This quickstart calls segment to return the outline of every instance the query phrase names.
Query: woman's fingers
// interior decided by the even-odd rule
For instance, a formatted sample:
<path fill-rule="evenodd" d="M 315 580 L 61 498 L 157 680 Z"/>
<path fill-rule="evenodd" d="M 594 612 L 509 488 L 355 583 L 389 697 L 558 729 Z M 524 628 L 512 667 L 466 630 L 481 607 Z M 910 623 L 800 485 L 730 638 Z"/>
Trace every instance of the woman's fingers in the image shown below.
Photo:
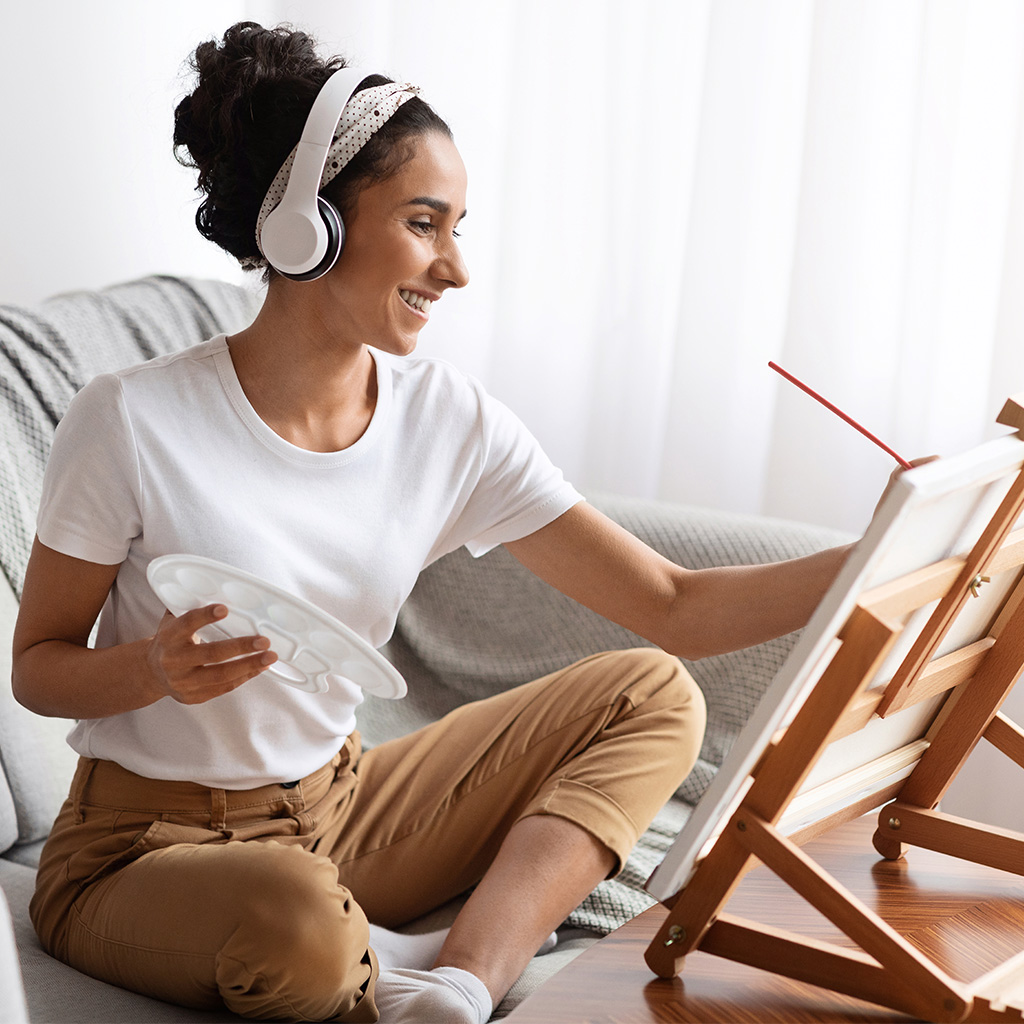
<path fill-rule="evenodd" d="M 176 618 L 168 611 L 160 627 L 177 638 L 187 640 L 182 652 L 189 662 L 195 664 L 206 664 L 238 658 L 256 651 L 264 651 L 270 648 L 270 640 L 258 634 L 215 641 L 201 642 L 195 637 L 199 630 L 226 617 L 229 611 L 222 605 L 211 605 L 184 613 Z"/>
<path fill-rule="evenodd" d="M 237 659 L 258 652 L 268 651 L 270 647 L 270 639 L 257 635 L 215 641 L 203 642 L 190 644 L 184 651 L 185 658 L 193 665 L 207 665 Z"/>
<path fill-rule="evenodd" d="M 175 617 L 170 612 L 172 622 L 168 624 L 166 614 L 161 624 L 161 629 L 167 628 L 176 634 L 191 638 L 196 633 L 203 627 L 214 623 L 226 617 L 229 611 L 223 604 L 215 604 L 194 609 Z"/>
<path fill-rule="evenodd" d="M 876 503 L 873 516 L 877 514 L 882 505 L 895 485 L 900 476 L 909 470 L 901 466 L 897 466 L 892 472 L 881 495 Z M 910 463 L 912 469 L 936 460 L 940 457 L 936 455 L 931 455 L 914 459 Z"/>
<path fill-rule="evenodd" d="M 152 641 L 150 663 L 164 693 L 183 703 L 200 703 L 233 689 L 262 672 L 277 660 L 277 656 L 269 650 L 270 640 L 261 636 L 237 637 L 209 642 L 200 642 L 195 635 L 199 630 L 226 617 L 229 611 L 224 605 L 216 604 L 192 610 L 176 617 L 169 612 L 165 614 Z"/>
<path fill-rule="evenodd" d="M 180 681 L 171 694 L 179 703 L 191 704 L 201 703 L 235 689 L 266 670 L 277 658 L 271 651 L 231 661 L 202 665 L 193 669 L 188 676 Z"/>

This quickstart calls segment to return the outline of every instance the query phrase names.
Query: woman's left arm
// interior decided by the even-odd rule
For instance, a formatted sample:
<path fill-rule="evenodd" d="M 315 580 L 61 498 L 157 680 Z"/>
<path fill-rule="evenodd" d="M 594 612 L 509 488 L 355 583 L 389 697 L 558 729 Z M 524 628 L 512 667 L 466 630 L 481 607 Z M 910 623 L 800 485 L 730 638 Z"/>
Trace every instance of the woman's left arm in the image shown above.
<path fill-rule="evenodd" d="M 547 526 L 526 537 L 504 545 L 525 567 L 573 599 L 678 656 L 691 660 L 752 646 L 804 626 L 846 560 L 852 546 L 834 548 L 784 562 L 690 570 L 672 563 L 587 503 L 579 503 Z"/>

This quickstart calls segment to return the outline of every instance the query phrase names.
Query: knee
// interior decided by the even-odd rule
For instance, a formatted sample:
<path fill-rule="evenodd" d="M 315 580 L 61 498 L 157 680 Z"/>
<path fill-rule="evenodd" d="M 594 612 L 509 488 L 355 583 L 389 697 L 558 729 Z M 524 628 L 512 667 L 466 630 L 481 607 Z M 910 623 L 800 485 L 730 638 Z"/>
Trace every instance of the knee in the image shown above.
<path fill-rule="evenodd" d="M 704 694 L 689 671 L 677 657 L 658 651 L 657 653 L 670 663 L 663 670 L 666 674 L 665 690 L 677 708 L 681 720 L 689 731 L 697 731 L 702 738 L 706 726 L 707 712 Z"/>
<path fill-rule="evenodd" d="M 221 959 L 221 987 L 228 1005 L 249 1017 L 288 1004 L 305 1019 L 323 1019 L 351 1008 L 361 997 L 370 974 L 368 921 L 348 890 L 339 884 L 336 866 L 328 859 L 294 847 L 269 842 L 250 845 L 253 855 L 245 869 L 245 891 L 249 894 L 235 931 Z"/>
<path fill-rule="evenodd" d="M 332 960 L 349 946 L 359 959 L 369 942 L 369 928 L 364 914 L 348 890 L 339 883 L 337 868 L 329 859 L 309 853 L 296 846 L 267 843 L 262 845 L 259 869 L 249 877 L 248 926 L 254 934 L 271 933 L 280 948 L 294 953 L 296 958 L 305 961 L 325 957 Z"/>
<path fill-rule="evenodd" d="M 628 717 L 641 720 L 637 725 L 655 764 L 654 750 L 660 750 L 669 775 L 681 773 L 679 781 L 687 775 L 697 760 L 703 742 L 707 719 L 706 702 L 702 691 L 680 659 L 657 648 L 642 648 L 620 653 L 627 657 L 632 681 L 626 692 L 633 708 Z"/>
<path fill-rule="evenodd" d="M 649 714 L 663 715 L 669 719 L 678 721 L 681 728 L 688 732 L 703 734 L 706 722 L 706 706 L 703 693 L 680 659 L 658 648 L 638 648 L 614 653 L 614 657 L 623 658 L 626 664 L 627 693 L 634 704 Z"/>

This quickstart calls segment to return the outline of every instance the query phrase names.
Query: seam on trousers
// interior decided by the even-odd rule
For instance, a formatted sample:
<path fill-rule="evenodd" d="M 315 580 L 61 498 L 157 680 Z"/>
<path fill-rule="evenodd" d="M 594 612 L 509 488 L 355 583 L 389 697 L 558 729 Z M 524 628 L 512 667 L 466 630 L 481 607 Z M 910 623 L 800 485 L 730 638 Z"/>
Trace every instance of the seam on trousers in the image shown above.
<path fill-rule="evenodd" d="M 334 862 L 340 867 L 355 863 L 367 856 L 371 856 L 414 837 L 424 829 L 434 823 L 437 813 L 412 823 L 408 830 L 390 841 L 372 849 L 363 851 L 356 856 Z M 477 794 L 483 787 L 491 784 L 517 765 L 534 748 L 530 747 L 501 768 L 485 778 L 458 799 L 444 806 L 455 807 L 466 799 Z M 571 727 L 587 715 L 581 715 L 556 730 L 545 735 L 542 742 L 552 739 L 560 732 Z M 552 775 L 538 784 L 538 791 L 545 784 L 560 778 Z M 527 806 L 536 796 L 535 792 L 529 799 Z M 615 801 L 608 801 L 616 806 Z M 629 816 L 630 823 L 635 825 Z"/>
<path fill-rule="evenodd" d="M 175 949 L 168 947 L 155 947 L 113 938 L 102 934 L 94 929 L 83 920 L 80 909 L 72 904 L 71 911 L 75 916 L 78 926 L 91 937 L 107 945 L 127 948 L 155 954 L 185 957 L 195 959 L 215 959 L 215 954 L 187 950 Z"/>
<path fill-rule="evenodd" d="M 638 833 L 641 831 L 632 815 L 615 800 L 607 794 L 583 782 L 565 777 L 561 777 L 556 780 L 555 785 L 539 809 L 542 813 L 555 814 L 547 809 L 552 801 L 556 796 L 560 786 L 575 786 L 590 792 L 613 807 L 627 820 L 634 831 Z M 524 812 L 524 817 L 537 812 Z"/>
<path fill-rule="evenodd" d="M 611 711 L 619 700 L 623 700 L 629 704 L 630 710 L 623 718 L 628 717 L 629 712 L 635 712 L 639 707 L 625 694 L 620 694 L 611 702 L 592 706 L 580 714 L 553 730 L 546 733 L 538 740 L 526 748 L 506 764 L 494 770 L 492 774 L 481 779 L 477 786 L 471 792 L 502 774 L 509 768 L 515 765 L 531 751 L 541 744 L 553 738 L 563 731 L 574 726 L 594 713 L 599 711 L 606 714 Z M 421 827 L 418 821 L 413 826 L 413 832 Z"/>

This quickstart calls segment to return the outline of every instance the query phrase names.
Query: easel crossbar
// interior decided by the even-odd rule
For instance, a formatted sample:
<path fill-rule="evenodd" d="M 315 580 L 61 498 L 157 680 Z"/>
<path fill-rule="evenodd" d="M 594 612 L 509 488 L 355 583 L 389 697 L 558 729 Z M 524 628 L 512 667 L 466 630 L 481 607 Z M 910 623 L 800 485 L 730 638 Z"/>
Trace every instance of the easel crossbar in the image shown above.
<path fill-rule="evenodd" d="M 879 817 L 879 829 L 900 842 L 946 854 L 965 860 L 1019 875 L 1024 875 L 1024 833 L 981 824 L 938 811 L 919 807 L 896 801 L 883 808 Z"/>
<path fill-rule="evenodd" d="M 859 603 L 878 616 L 893 619 L 901 619 L 909 613 L 945 596 L 961 575 L 966 559 L 954 556 L 932 564 L 891 582 L 879 586 L 863 594 Z M 988 570 L 994 577 L 1024 564 L 1024 528 L 1012 532 L 988 565 Z"/>
<path fill-rule="evenodd" d="M 808 939 L 791 932 L 723 913 L 706 933 L 700 948 L 704 952 L 753 967 L 784 975 L 798 981 L 815 985 L 917 1015 L 921 1008 L 921 999 L 909 986 L 860 950 Z"/>
<path fill-rule="evenodd" d="M 970 1006 L 970 997 L 961 985 L 947 975 L 801 850 L 770 825 L 750 813 L 734 818 L 735 827 L 741 834 L 740 842 L 782 880 L 913 992 L 918 1012 L 925 1010 L 930 1020 L 961 1020 Z M 828 976 L 818 983 L 833 989 L 848 983 L 841 974 Z M 780 971 L 781 963 L 772 970 Z"/>
<path fill-rule="evenodd" d="M 1024 768 L 1024 730 L 1000 712 L 993 719 L 989 724 L 984 734 L 985 739 L 1018 765 Z"/>

